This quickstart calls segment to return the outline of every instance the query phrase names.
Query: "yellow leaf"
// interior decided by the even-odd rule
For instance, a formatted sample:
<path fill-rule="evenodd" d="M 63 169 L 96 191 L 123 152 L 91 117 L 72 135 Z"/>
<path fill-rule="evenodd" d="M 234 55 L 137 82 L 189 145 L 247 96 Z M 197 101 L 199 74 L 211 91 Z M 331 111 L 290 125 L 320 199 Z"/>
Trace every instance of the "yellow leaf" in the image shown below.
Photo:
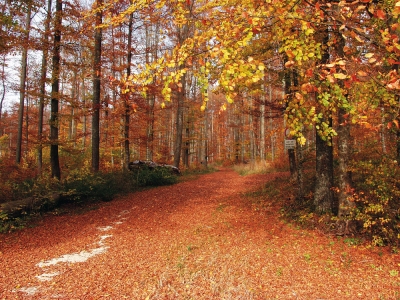
<path fill-rule="evenodd" d="M 258 65 L 258 69 L 261 71 L 262 71 L 266 68 L 265 67 L 263 64 L 259 64 L 261 65 Z"/>
<path fill-rule="evenodd" d="M 369 53 L 365 54 L 366 59 L 367 58 L 370 58 L 374 56 L 374 53 Z"/>
<path fill-rule="evenodd" d="M 346 75 L 342 73 L 336 73 L 335 72 L 334 77 L 338 79 L 342 79 L 342 80 L 347 78 L 347 75 Z"/>

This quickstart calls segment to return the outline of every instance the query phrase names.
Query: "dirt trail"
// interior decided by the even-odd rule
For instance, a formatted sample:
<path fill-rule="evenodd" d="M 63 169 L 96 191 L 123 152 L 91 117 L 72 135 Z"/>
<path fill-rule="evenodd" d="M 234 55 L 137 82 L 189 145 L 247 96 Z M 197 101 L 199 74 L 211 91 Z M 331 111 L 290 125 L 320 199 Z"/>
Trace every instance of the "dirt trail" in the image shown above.
<path fill-rule="evenodd" d="M 133 194 L 102 205 L 97 209 L 78 214 L 45 217 L 37 227 L 5 235 L 0 235 L 0 299 L 244 299 L 400 299 L 400 255 L 383 253 L 349 245 L 333 237 L 327 237 L 314 231 L 300 229 L 294 225 L 285 223 L 278 218 L 279 208 L 266 199 L 258 199 L 244 194 L 249 191 L 254 191 L 276 175 L 257 175 L 241 177 L 232 171 L 224 170 L 172 186 L 157 188 Z"/>

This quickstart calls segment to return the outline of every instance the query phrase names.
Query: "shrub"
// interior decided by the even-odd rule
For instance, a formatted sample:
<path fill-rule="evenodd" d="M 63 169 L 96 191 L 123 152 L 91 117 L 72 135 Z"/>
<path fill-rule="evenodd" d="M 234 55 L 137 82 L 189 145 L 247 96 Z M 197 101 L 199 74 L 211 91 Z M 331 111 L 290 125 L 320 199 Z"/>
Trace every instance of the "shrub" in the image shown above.
<path fill-rule="evenodd" d="M 355 179 L 356 192 L 352 196 L 356 204 L 356 208 L 353 213 L 353 219 L 361 222 L 364 232 L 372 236 L 374 245 L 394 244 L 398 244 L 400 240 L 400 205 L 399 201 L 400 197 L 400 171 L 396 161 L 386 158 L 376 161 L 362 161 L 354 164 L 354 168 L 357 172 Z"/>
<path fill-rule="evenodd" d="M 144 167 L 139 169 L 132 171 L 133 176 L 136 177 L 137 185 L 142 187 L 147 186 L 158 186 L 169 185 L 173 184 L 177 182 L 177 175 L 171 174 L 171 170 L 165 167 L 160 167 L 153 169 L 146 167 Z"/>

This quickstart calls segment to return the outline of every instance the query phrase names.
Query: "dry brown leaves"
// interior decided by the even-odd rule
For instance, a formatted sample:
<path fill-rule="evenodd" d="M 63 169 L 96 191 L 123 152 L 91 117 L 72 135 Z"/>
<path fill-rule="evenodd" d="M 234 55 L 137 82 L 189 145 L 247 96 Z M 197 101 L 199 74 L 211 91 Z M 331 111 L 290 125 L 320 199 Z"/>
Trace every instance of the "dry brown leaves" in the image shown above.
<path fill-rule="evenodd" d="M 109 203 L 102 204 L 99 209 L 79 214 L 46 217 L 37 227 L 0 236 L 0 299 L 205 299 L 400 299 L 400 255 L 375 251 L 359 246 L 350 246 L 333 237 L 328 237 L 314 231 L 301 229 L 281 221 L 278 217 L 279 206 L 243 195 L 246 191 L 256 190 L 275 175 L 255 175 L 242 177 L 231 171 L 224 170 L 172 186 L 157 188 L 133 194 Z"/>

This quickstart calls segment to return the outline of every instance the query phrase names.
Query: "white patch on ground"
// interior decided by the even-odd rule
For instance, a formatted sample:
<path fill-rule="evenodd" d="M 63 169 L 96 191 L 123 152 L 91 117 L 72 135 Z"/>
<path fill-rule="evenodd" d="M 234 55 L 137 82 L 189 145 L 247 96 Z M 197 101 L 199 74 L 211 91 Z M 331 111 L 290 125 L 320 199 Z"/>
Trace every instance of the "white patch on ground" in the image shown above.
<path fill-rule="evenodd" d="M 22 288 L 14 289 L 13 292 L 22 292 L 30 296 L 32 296 L 38 292 L 39 288 L 37 287 L 20 287 Z"/>
<path fill-rule="evenodd" d="M 114 228 L 111 226 L 105 226 L 103 227 L 99 227 L 97 228 L 101 231 L 108 231 Z"/>
<path fill-rule="evenodd" d="M 40 281 L 51 281 L 53 277 L 54 277 L 60 274 L 59 272 L 54 272 L 52 273 L 44 273 L 40 275 L 36 276 L 36 278 Z"/>
<path fill-rule="evenodd" d="M 46 261 L 38 263 L 37 266 L 42 268 L 54 265 L 56 265 L 59 263 L 78 263 L 85 262 L 90 258 L 103 253 L 110 247 L 101 246 L 103 247 L 96 248 L 89 251 L 84 250 L 78 253 L 66 254 L 60 257 L 56 258 Z"/>
<path fill-rule="evenodd" d="M 112 235 L 102 235 L 104 236 L 100 236 L 100 242 L 99 240 L 98 245 L 103 246 L 104 246 L 105 243 L 104 242 L 105 239 L 112 237 Z"/>
<path fill-rule="evenodd" d="M 106 246 L 105 239 L 112 237 L 112 235 L 99 235 L 99 241 L 95 243 L 98 247 L 88 251 L 84 250 L 78 253 L 66 254 L 59 257 L 37 263 L 36 265 L 41 268 L 47 268 L 56 265 L 60 263 L 81 263 L 85 262 L 89 259 L 97 255 L 103 254 L 110 247 Z M 13 290 L 13 292 L 21 292 L 31 296 L 35 295 L 39 290 L 40 286 L 38 287 L 24 287 L 18 288 Z M 61 273 L 57 272 L 50 272 L 48 273 L 44 273 L 40 275 L 34 276 L 40 281 L 50 281 Z M 124 210 L 116 217 L 119 219 L 112 224 L 118 225 L 123 223 L 123 221 L 129 218 L 121 216 L 131 213 L 129 210 Z M 108 231 L 114 228 L 113 226 L 104 226 L 102 227 L 98 227 L 98 230 L 103 231 Z M 59 298 L 58 296 L 53 295 L 52 298 Z"/>

